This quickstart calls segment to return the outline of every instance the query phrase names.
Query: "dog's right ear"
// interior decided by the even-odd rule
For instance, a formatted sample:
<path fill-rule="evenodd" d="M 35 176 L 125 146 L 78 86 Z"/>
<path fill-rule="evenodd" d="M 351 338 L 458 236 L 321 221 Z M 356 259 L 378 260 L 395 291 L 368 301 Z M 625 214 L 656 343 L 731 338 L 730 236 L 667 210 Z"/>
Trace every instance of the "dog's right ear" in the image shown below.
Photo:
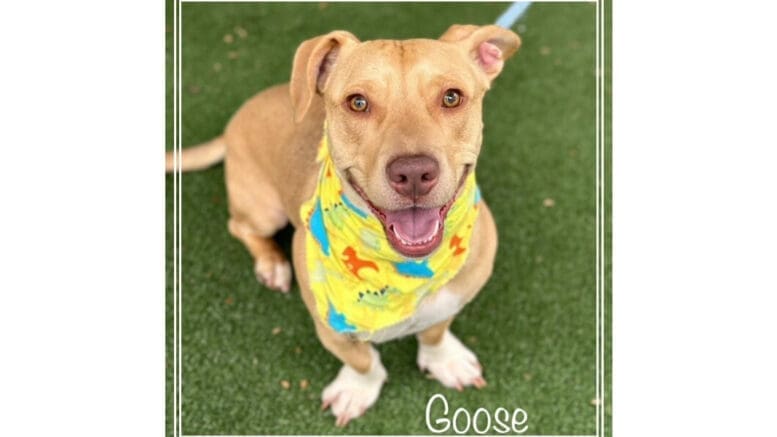
<path fill-rule="evenodd" d="M 438 40 L 456 44 L 463 48 L 476 63 L 487 77 L 490 82 L 497 77 L 502 70 L 505 61 L 513 55 L 519 48 L 521 44 L 520 36 L 510 30 L 493 25 L 480 26 L 470 25 L 457 25 L 453 24 Z"/>
<path fill-rule="evenodd" d="M 343 49 L 360 41 L 354 35 L 346 31 L 334 31 L 327 34 L 310 39 L 302 43 L 296 51 L 294 58 L 290 84 L 290 91 L 294 114 L 295 122 L 300 122 L 308 111 L 315 93 L 322 93 L 326 86 L 327 80 Z"/>

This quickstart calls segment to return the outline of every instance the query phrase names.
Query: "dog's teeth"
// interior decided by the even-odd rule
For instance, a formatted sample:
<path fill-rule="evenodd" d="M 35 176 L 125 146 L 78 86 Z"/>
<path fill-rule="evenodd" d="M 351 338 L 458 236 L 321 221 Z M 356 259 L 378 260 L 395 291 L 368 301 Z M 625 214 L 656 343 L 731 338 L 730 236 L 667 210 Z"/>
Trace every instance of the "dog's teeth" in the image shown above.
<path fill-rule="evenodd" d="M 400 243 L 406 246 L 418 246 L 425 245 L 433 241 L 438 234 L 442 227 L 442 223 L 438 220 L 436 230 L 431 236 L 419 241 L 409 241 L 403 238 L 398 231 L 395 226 L 390 226 L 390 230 L 392 231 L 394 235 Z"/>

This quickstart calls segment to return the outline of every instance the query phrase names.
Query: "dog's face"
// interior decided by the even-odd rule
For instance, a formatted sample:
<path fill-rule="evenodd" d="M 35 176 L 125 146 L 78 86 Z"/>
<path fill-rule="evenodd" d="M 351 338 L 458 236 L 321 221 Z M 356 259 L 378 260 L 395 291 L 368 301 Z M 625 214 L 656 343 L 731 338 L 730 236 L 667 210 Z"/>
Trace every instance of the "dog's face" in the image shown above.
<path fill-rule="evenodd" d="M 326 108 L 330 151 L 347 195 L 354 202 L 370 209 L 383 224 L 388 240 L 399 253 L 411 257 L 426 256 L 436 249 L 442 240 L 444 219 L 468 173 L 474 170 L 482 141 L 482 100 L 492 81 L 501 71 L 504 60 L 517 50 L 521 40 L 513 32 L 493 26 L 453 26 L 438 40 L 383 40 L 360 42 L 350 33 L 339 31 L 307 41 L 298 49 L 292 74 L 291 93 L 298 120 L 302 119 L 316 91 L 323 96 Z"/>

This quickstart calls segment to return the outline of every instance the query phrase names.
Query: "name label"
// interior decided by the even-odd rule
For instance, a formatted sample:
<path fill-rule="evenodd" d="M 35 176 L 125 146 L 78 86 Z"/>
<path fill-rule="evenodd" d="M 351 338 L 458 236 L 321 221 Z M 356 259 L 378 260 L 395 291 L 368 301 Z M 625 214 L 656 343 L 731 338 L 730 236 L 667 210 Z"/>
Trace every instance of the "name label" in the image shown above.
<path fill-rule="evenodd" d="M 468 434 L 471 428 L 476 434 L 484 434 L 488 433 L 505 434 L 509 433 L 522 434 L 528 430 L 528 413 L 521 408 L 515 408 L 511 413 L 508 409 L 501 407 L 496 408 L 493 413 L 482 407 L 476 409 L 473 413 L 462 407 L 457 408 L 449 417 L 450 408 L 447 400 L 443 394 L 435 394 L 429 400 L 426 407 L 425 416 L 427 429 L 433 433 L 438 434 L 447 432 L 451 430 L 457 434 Z"/>

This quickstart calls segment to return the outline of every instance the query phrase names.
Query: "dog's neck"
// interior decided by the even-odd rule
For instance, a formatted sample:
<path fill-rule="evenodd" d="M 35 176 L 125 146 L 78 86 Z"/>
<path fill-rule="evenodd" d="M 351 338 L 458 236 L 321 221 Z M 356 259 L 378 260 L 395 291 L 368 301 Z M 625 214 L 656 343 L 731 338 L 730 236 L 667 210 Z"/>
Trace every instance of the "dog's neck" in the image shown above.
<path fill-rule="evenodd" d="M 370 212 L 358 208 L 343 192 L 343 182 L 338 175 L 329 152 L 328 138 L 325 131 L 317 154 L 321 166 L 315 195 L 301 206 L 301 217 L 307 231 L 306 258 L 310 283 L 321 320 L 327 321 L 331 328 L 338 332 L 372 332 L 399 323 L 413 314 L 417 306 L 426 295 L 436 292 L 460 270 L 469 253 L 469 242 L 478 212 L 480 197 L 474 174 L 469 174 L 444 220 L 442 241 L 435 251 L 422 259 L 408 258 L 397 252 L 388 241 L 382 222 Z"/>

